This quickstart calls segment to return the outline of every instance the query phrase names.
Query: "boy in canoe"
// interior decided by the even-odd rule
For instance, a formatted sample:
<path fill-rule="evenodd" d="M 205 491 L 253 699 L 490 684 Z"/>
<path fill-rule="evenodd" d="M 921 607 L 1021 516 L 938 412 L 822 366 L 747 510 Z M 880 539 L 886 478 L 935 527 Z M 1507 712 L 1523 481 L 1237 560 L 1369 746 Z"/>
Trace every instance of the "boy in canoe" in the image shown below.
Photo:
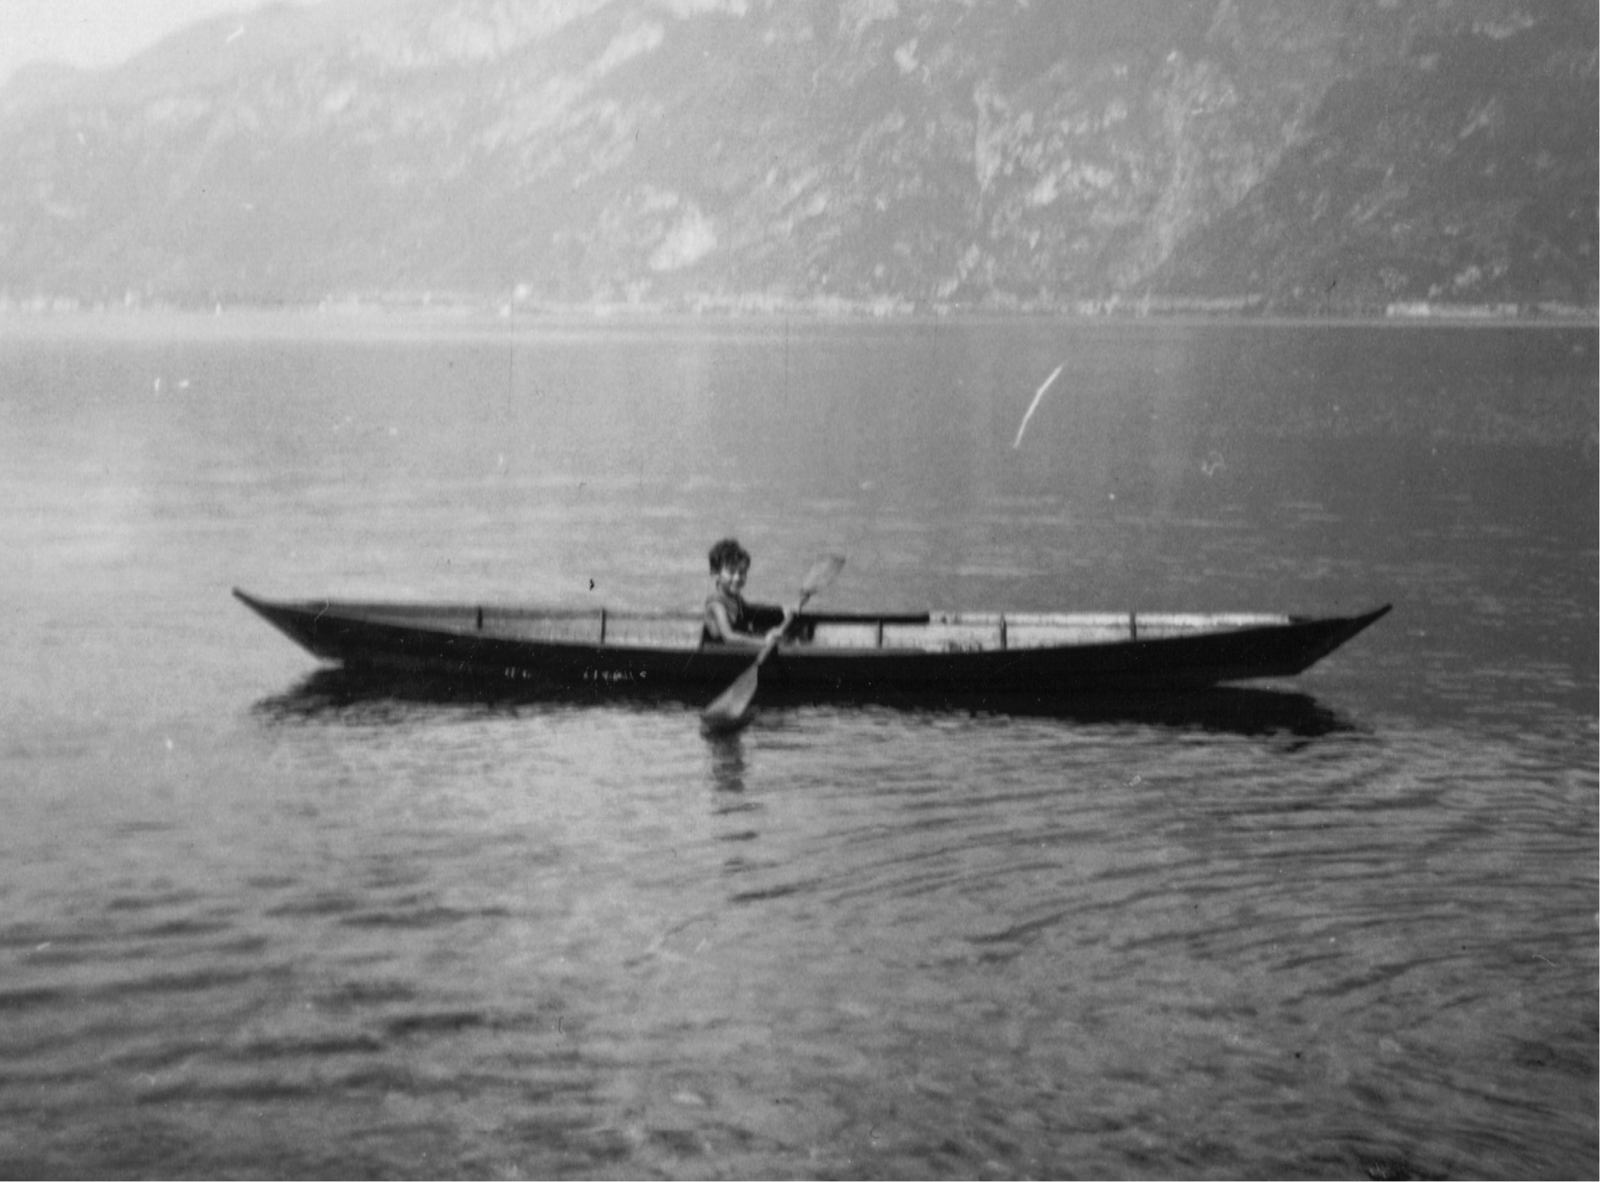
<path fill-rule="evenodd" d="M 758 647 L 787 624 L 792 612 L 776 606 L 750 603 L 743 598 L 742 593 L 751 563 L 751 556 L 734 538 L 726 538 L 716 543 L 707 556 L 714 587 L 705 602 L 703 637 L 706 642 Z"/>

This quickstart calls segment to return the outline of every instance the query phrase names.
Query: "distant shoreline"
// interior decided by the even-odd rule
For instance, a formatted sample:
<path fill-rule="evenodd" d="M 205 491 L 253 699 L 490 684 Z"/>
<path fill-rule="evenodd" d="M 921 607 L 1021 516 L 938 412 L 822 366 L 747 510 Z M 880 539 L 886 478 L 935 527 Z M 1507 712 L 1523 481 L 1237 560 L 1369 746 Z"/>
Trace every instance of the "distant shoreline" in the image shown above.
<path fill-rule="evenodd" d="M 760 309 L 690 309 L 622 304 L 497 308 L 480 304 L 351 303 L 316 305 L 216 305 L 210 311 L 176 306 L 108 307 L 0 305 L 0 336 L 157 335 L 181 328 L 186 335 L 228 337 L 242 333 L 344 336 L 423 331 L 497 337 L 550 330 L 573 331 L 655 327 L 728 328 L 785 325 L 874 326 L 948 324 L 1049 324 L 1132 327 L 1172 326 L 1441 329 L 1600 329 L 1600 308 L 1564 308 L 1557 312 L 1523 306 L 1514 313 L 1448 308 L 1381 313 L 1292 313 L 1257 311 L 1141 311 L 1133 303 L 1108 311 L 955 309 L 874 311 L 858 307 L 818 307 L 806 305 Z"/>

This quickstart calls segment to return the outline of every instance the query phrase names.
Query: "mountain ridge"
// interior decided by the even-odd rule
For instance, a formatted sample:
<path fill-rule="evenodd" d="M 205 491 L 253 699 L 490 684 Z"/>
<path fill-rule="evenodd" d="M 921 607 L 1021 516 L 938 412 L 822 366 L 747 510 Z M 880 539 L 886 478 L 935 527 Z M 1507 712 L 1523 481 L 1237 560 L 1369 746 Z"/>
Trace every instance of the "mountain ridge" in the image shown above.
<path fill-rule="evenodd" d="M 1444 306 L 1592 309 L 1596 301 L 1596 40 L 1594 7 L 1572 0 L 1093 0 L 1080 4 L 715 0 L 331 0 L 309 8 L 279 6 L 193 25 L 115 70 L 17 73 L 0 91 L 0 147 L 18 166 L 0 184 L 0 301 L 127 305 L 456 299 L 533 306 L 649 305 L 676 308 L 868 307 L 883 310 L 1051 311 L 1137 307 L 1350 314 Z"/>

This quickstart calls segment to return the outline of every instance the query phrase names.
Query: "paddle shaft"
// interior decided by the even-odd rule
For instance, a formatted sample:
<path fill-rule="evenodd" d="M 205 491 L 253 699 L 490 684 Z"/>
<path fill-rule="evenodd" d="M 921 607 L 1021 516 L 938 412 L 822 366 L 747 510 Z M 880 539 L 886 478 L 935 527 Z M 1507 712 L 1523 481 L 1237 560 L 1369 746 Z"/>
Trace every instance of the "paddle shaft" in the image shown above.
<path fill-rule="evenodd" d="M 778 629 L 774 630 L 765 640 L 754 661 L 758 666 L 765 661 L 784 639 L 787 639 L 798 615 L 815 592 L 803 590 L 793 611 Z"/>

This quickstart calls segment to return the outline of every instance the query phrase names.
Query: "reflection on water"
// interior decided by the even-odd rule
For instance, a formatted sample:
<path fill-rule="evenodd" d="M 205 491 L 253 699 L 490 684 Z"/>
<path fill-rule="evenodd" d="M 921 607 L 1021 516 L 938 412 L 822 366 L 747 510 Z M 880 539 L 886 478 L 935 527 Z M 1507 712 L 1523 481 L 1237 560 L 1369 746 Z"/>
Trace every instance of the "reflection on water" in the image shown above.
<path fill-rule="evenodd" d="M 756 710 L 768 725 L 782 726 L 785 715 L 810 706 L 875 706 L 909 716 L 942 715 L 952 719 L 1014 716 L 1081 724 L 1133 724 L 1252 736 L 1284 735 L 1309 740 L 1357 729 L 1354 722 L 1309 694 L 1285 689 L 1226 686 L 1194 691 L 1084 694 L 1059 698 L 1013 694 L 878 695 L 854 697 L 846 693 L 811 695 L 765 688 Z M 532 689 L 500 683 L 356 668 L 326 667 L 313 672 L 288 691 L 259 700 L 252 709 L 274 722 L 315 721 L 401 722 L 414 715 L 410 707 L 426 704 L 481 706 L 488 711 L 555 710 L 664 713 L 689 725 L 705 702 L 694 690 L 590 689 Z M 735 778 L 742 769 L 738 731 L 728 734 L 704 733 L 720 787 L 723 783 L 723 763 L 731 764 Z"/>
<path fill-rule="evenodd" d="M 717 791 L 728 793 L 743 793 L 745 789 L 745 764 L 743 735 L 738 731 L 706 733 L 706 739 L 710 754 L 712 781 Z"/>

